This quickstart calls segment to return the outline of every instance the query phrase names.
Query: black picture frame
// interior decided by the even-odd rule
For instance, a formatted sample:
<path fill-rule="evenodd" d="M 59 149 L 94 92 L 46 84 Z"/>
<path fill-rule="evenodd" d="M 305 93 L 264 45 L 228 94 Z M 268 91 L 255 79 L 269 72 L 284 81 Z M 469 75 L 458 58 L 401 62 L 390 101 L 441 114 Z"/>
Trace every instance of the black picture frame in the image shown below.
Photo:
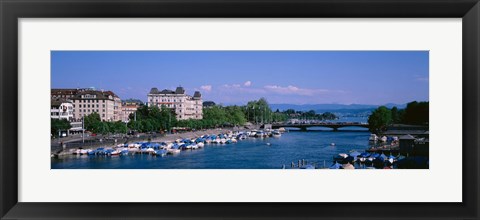
<path fill-rule="evenodd" d="M 0 219 L 102 219 L 106 218 L 141 219 L 304 219 L 410 219 L 419 218 L 442 219 L 479 219 L 479 153 L 478 149 L 479 99 L 480 7 L 478 0 L 259 0 L 221 0 L 120 0 L 116 1 L 102 0 L 98 1 L 88 0 L 0 0 L 1 30 L 0 50 L 1 54 L 0 65 L 1 69 L 0 80 L 0 175 L 1 179 L 0 196 Z M 463 70 L 462 80 L 463 122 L 462 158 L 463 164 L 463 203 L 457 203 L 24 203 L 18 202 L 18 99 L 18 18 L 50 18 L 65 17 L 71 18 L 168 17 L 210 17 L 215 18 L 238 17 L 282 18 L 303 17 L 359 17 L 382 18 L 402 17 L 413 18 L 438 18 L 451 17 L 462 18 Z"/>

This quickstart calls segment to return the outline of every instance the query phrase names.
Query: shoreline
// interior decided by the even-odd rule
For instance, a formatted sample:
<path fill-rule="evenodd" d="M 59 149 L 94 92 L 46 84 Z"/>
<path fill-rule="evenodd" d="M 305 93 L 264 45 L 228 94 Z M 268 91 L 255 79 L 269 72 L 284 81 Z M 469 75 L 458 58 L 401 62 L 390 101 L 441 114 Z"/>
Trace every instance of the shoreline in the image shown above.
<path fill-rule="evenodd" d="M 245 128 L 232 127 L 220 128 L 202 130 L 194 131 L 181 132 L 173 134 L 167 134 L 163 136 L 150 139 L 150 142 L 163 142 L 172 143 L 179 139 L 189 139 L 196 138 L 200 137 L 204 135 L 217 135 L 221 133 L 226 133 L 232 131 L 242 131 L 249 130 Z M 51 152 L 51 156 L 63 156 L 72 154 L 72 150 L 73 151 L 80 148 L 69 148 L 71 149 L 66 149 L 59 152 Z M 117 146 L 120 142 L 116 144 L 106 144 L 102 146 L 83 146 L 82 149 L 91 150 L 101 147 L 113 148 Z M 147 142 L 147 140 L 139 141 L 140 140 L 132 141 L 128 140 L 126 143 Z"/>

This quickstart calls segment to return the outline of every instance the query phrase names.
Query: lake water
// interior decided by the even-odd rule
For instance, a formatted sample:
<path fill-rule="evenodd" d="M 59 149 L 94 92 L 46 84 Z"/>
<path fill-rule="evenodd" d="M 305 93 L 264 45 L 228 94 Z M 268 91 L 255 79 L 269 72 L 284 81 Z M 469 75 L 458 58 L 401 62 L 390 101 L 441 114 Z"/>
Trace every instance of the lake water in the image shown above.
<path fill-rule="evenodd" d="M 369 147 L 369 140 L 370 132 L 360 129 L 353 131 L 344 131 L 334 132 L 327 129 L 318 129 L 314 131 L 303 132 L 297 131 L 292 131 L 285 133 L 280 138 L 270 138 L 262 139 L 250 138 L 234 144 L 206 144 L 203 149 L 183 151 L 179 154 L 159 157 L 143 154 L 110 157 L 100 156 L 75 155 L 57 158 L 52 158 L 51 169 L 280 169 L 284 164 L 288 169 L 293 161 L 297 165 L 299 160 L 305 160 L 310 164 L 314 164 L 318 168 L 331 165 L 333 156 L 340 153 L 347 153 L 352 150 L 362 152 Z M 335 146 L 330 145 L 335 142 Z"/>

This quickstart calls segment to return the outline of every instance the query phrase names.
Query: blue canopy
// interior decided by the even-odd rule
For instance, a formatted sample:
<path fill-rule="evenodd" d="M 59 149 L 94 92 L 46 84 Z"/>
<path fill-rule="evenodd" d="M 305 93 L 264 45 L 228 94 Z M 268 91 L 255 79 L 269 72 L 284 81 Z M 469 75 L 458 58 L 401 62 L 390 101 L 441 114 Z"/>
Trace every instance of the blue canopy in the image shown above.
<path fill-rule="evenodd" d="M 369 157 L 370 155 L 370 153 L 366 152 L 364 152 L 359 155 L 362 157 Z"/>
<path fill-rule="evenodd" d="M 349 155 L 353 157 L 356 157 L 362 154 L 356 151 L 353 152 L 352 151 Z"/>
<path fill-rule="evenodd" d="M 371 157 L 376 158 L 380 156 L 380 154 L 376 153 L 374 153 L 370 155 Z"/>
<path fill-rule="evenodd" d="M 331 166 L 330 165 L 329 169 L 339 169 L 343 166 L 341 165 L 336 162 Z"/>
<path fill-rule="evenodd" d="M 386 155 L 382 153 L 379 157 L 380 157 L 385 160 L 386 158 L 387 160 L 387 156 Z"/>
<path fill-rule="evenodd" d="M 171 148 L 174 149 L 178 149 L 180 146 L 176 144 L 174 144 L 174 146 L 173 144 Z"/>

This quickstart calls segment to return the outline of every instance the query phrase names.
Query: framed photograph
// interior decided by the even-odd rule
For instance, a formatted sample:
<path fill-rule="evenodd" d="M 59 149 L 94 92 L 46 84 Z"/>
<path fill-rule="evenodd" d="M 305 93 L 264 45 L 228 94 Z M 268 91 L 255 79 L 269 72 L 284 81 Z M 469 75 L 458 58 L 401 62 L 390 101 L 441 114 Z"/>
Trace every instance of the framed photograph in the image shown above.
<path fill-rule="evenodd" d="M 478 219 L 478 141 L 479 1 L 324 1 L 320 0 L 297 2 L 288 0 L 246 2 L 228 1 L 93 1 L 83 0 L 39 1 L 2 1 L 1 80 L 1 153 L 1 219 L 99 218 L 156 219 L 209 218 L 286 219 L 312 218 L 329 219 L 391 218 Z"/>

